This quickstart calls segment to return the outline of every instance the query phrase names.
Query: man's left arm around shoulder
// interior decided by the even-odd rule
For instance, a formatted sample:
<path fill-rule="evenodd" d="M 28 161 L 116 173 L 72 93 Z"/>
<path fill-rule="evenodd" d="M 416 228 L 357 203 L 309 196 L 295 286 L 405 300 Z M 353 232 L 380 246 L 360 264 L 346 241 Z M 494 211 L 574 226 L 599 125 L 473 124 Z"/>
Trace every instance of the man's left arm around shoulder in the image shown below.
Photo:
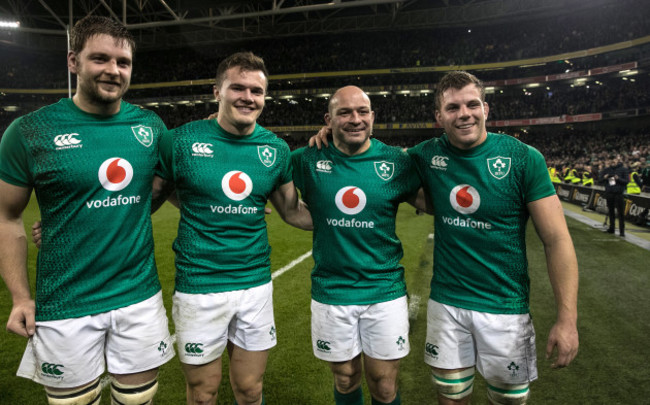
<path fill-rule="evenodd" d="M 555 349 L 557 349 L 557 357 L 553 360 L 552 367 L 557 368 L 568 366 L 577 354 L 579 343 L 577 324 L 578 268 L 577 260 L 572 240 L 568 230 L 561 203 L 556 194 L 528 203 L 528 208 L 537 232 L 544 246 L 549 277 L 554 293 L 557 309 L 557 319 L 549 334 L 546 350 L 547 360 L 551 357 Z"/>
<path fill-rule="evenodd" d="M 311 215 L 306 205 L 299 197 L 293 181 L 291 181 L 277 188 L 270 196 L 269 199 L 284 221 L 293 226 L 308 231 L 313 230 L 313 225 Z"/>

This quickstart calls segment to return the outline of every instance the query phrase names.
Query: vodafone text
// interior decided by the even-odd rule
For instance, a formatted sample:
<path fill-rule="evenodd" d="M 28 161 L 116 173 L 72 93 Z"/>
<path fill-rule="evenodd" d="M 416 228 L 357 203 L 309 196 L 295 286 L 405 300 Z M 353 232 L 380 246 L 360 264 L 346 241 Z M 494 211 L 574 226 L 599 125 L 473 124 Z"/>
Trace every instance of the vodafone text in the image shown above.
<path fill-rule="evenodd" d="M 343 218 L 339 219 L 327 218 L 326 221 L 328 225 L 336 227 L 355 228 L 368 228 L 372 229 L 375 225 L 373 221 L 361 221 L 354 219 L 356 218 L 348 219 Z"/>
<path fill-rule="evenodd" d="M 459 217 L 452 218 L 450 217 L 442 216 L 443 223 L 450 225 L 463 228 L 484 229 L 488 230 L 492 229 L 492 224 L 486 222 L 478 221 L 471 219 L 462 219 Z"/>
<path fill-rule="evenodd" d="M 211 205 L 210 208 L 213 213 L 228 214 L 255 214 L 259 211 L 257 207 L 248 207 L 241 205 L 234 205 L 230 204 L 226 206 L 217 206 Z"/>
<path fill-rule="evenodd" d="M 125 196 L 119 195 L 116 197 L 107 197 L 102 200 L 91 200 L 86 202 L 86 204 L 89 209 L 94 208 L 110 207 L 117 206 L 137 204 L 141 203 L 141 196 Z"/>

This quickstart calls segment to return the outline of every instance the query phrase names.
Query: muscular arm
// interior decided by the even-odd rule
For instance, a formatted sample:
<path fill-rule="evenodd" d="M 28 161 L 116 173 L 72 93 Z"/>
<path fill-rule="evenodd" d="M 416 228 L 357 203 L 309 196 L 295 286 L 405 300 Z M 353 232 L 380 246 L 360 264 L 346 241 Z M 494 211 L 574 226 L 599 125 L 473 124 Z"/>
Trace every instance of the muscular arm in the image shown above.
<path fill-rule="evenodd" d="M 152 189 L 152 199 L 151 212 L 152 214 L 158 210 L 166 200 L 179 209 L 179 203 L 175 191 L 174 183 L 166 180 L 158 176 L 154 176 L 153 180 Z"/>
<path fill-rule="evenodd" d="M 546 355 L 548 359 L 557 347 L 557 357 L 553 363 L 552 368 L 568 366 L 578 353 L 579 341 L 577 327 L 578 264 L 572 240 L 568 231 L 561 204 L 557 196 L 553 195 L 527 204 L 536 229 L 536 230 L 544 246 L 549 277 L 554 293 L 557 309 L 557 319 L 549 334 L 546 350 Z"/>
<path fill-rule="evenodd" d="M 298 194 L 295 188 L 293 181 L 292 181 L 281 186 L 275 191 L 271 195 L 269 199 L 276 209 L 283 220 L 293 226 L 305 230 L 313 230 L 313 225 L 311 216 L 305 203 L 299 199 Z"/>
<path fill-rule="evenodd" d="M 12 297 L 13 305 L 7 324 L 7 330 L 27 338 L 35 333 L 35 303 L 31 296 L 26 263 L 27 253 L 26 235 L 24 229 L 22 214 L 31 196 L 31 189 L 12 185 L 0 180 L 0 273 Z"/>
<path fill-rule="evenodd" d="M 432 215 L 434 214 L 433 204 L 431 202 L 430 198 L 424 190 L 425 189 L 421 187 L 416 194 L 407 201 L 407 202 L 418 210 L 425 213 Z"/>

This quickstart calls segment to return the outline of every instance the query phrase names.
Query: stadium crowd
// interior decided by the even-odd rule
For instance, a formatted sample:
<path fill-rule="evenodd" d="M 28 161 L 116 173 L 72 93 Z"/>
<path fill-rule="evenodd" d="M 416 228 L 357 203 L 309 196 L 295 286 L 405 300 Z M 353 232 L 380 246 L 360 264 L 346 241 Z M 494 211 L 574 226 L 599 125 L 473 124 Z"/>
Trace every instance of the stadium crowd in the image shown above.
<path fill-rule="evenodd" d="M 137 54 L 132 83 L 143 83 L 211 78 L 217 62 L 233 52 L 245 49 L 261 56 L 272 69 L 271 74 L 430 66 L 447 66 L 506 61 L 546 56 L 592 48 L 642 37 L 650 34 L 650 23 L 646 17 L 649 4 L 642 0 L 625 0 L 627 7 L 620 4 L 591 8 L 582 12 L 551 19 L 544 18 L 517 24 L 505 23 L 463 28 L 382 32 L 353 32 L 353 42 L 362 45 L 360 51 L 350 52 L 350 33 L 256 40 L 208 47 L 175 49 L 174 52 L 142 50 Z M 7 49 L 0 63 L 0 88 L 67 88 L 67 73 L 64 59 L 58 51 L 24 55 Z M 620 56 L 617 52 L 572 62 L 570 66 L 562 62 L 544 66 L 539 69 L 540 74 L 564 72 L 568 68 L 576 70 L 619 62 Z M 354 85 L 386 84 L 386 77 L 371 76 Z M 482 80 L 503 79 L 504 71 L 482 73 Z M 403 75 L 397 79 L 403 84 L 415 76 Z M 340 84 L 325 82 L 330 87 Z M 288 83 L 276 82 L 272 87 Z M 514 71 L 508 74 L 521 74 Z"/>

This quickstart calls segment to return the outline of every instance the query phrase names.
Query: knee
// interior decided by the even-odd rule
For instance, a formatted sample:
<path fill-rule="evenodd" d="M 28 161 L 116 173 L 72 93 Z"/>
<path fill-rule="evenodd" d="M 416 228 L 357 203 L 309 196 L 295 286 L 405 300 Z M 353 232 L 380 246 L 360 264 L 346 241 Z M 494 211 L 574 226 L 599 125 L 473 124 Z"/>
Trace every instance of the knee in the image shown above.
<path fill-rule="evenodd" d="M 193 375 L 191 379 L 186 374 L 187 396 L 187 400 L 188 404 L 197 405 L 206 405 L 215 403 L 217 396 L 221 378 L 221 373 L 215 374 L 209 374 Z"/>
<path fill-rule="evenodd" d="M 262 397 L 263 387 L 263 378 L 251 377 L 243 379 L 239 379 L 238 381 L 232 381 L 232 387 L 236 397 L 243 399 L 241 400 L 244 404 L 255 403 L 259 403 Z"/>
<path fill-rule="evenodd" d="M 369 387 L 372 386 L 371 394 L 373 398 L 383 403 L 392 403 L 397 395 L 397 383 L 395 379 L 389 378 L 383 378 L 374 381 L 373 384 L 369 384 Z"/>
<path fill-rule="evenodd" d="M 362 375 L 360 370 L 339 370 L 334 372 L 334 376 L 335 386 L 338 391 L 344 394 L 354 391 L 360 384 L 361 382 Z"/>

